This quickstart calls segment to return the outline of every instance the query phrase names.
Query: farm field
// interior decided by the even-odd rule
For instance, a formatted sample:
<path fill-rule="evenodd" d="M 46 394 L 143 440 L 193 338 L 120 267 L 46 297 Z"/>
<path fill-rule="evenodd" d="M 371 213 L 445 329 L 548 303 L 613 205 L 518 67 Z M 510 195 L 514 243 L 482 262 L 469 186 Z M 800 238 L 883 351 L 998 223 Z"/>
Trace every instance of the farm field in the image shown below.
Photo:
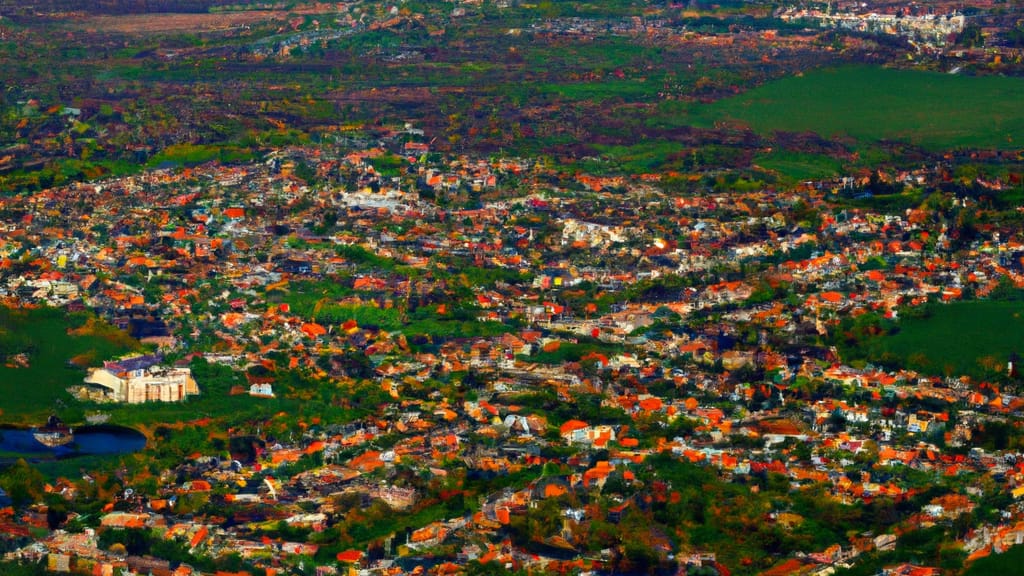
<path fill-rule="evenodd" d="M 1024 109 L 1019 104 L 1024 98 L 1024 79 L 1004 77 L 968 77 L 948 74 L 859 66 L 818 70 L 772 82 L 740 95 L 704 105 L 693 105 L 677 121 L 707 127 L 724 122 L 746 125 L 758 132 L 766 134 L 776 131 L 813 131 L 826 138 L 847 136 L 861 141 L 898 140 L 932 149 L 945 149 L 963 146 L 976 146 L 1008 149 L 1021 146 L 1014 138 L 1024 132 Z"/>
<path fill-rule="evenodd" d="M 965 374 L 980 377 L 990 372 L 989 368 L 1004 370 L 1010 353 L 1024 351 L 1024 301 L 970 301 L 930 307 L 930 317 L 901 319 L 899 332 L 890 337 L 880 338 L 875 353 L 889 353 L 901 359 L 909 368 L 931 373 Z"/>
<path fill-rule="evenodd" d="M 806 180 L 832 177 L 840 173 L 842 166 L 840 161 L 831 157 L 822 155 L 780 151 L 760 155 L 754 158 L 753 163 L 762 168 L 773 171 L 792 180 Z"/>

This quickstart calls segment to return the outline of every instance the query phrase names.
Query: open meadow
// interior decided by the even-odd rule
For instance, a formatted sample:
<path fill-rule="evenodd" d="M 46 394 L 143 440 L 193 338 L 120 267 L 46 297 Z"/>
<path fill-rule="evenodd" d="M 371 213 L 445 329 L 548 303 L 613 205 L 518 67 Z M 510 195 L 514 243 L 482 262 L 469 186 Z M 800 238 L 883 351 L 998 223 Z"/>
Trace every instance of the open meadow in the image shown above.
<path fill-rule="evenodd" d="M 993 372 L 1004 370 L 1010 354 L 1024 352 L 1024 301 L 968 301 L 942 305 L 931 305 L 927 318 L 901 318 L 899 331 L 892 336 L 879 339 L 874 354 L 888 353 L 897 357 L 910 368 L 930 373 L 958 375 L 965 374 L 980 378 Z"/>
<path fill-rule="evenodd" d="M 851 66 L 818 70 L 772 82 L 737 96 L 706 104 L 692 105 L 675 121 L 705 127 L 723 123 L 741 124 L 765 134 L 775 131 L 812 131 L 824 137 L 851 137 L 859 141 L 898 140 L 932 149 L 945 149 L 968 146 L 1010 149 L 1022 147 L 1019 137 L 1024 131 L 1024 79 L 993 76 L 977 77 L 863 66 Z"/>

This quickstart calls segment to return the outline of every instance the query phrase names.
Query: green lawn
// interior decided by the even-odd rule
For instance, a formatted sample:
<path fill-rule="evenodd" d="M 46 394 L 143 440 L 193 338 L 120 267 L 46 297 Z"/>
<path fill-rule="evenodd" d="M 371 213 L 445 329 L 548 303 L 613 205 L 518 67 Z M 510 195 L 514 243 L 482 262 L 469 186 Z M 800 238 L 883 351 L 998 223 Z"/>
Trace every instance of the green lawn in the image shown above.
<path fill-rule="evenodd" d="M 864 142 L 885 139 L 901 140 L 935 149 L 969 146 L 1011 149 L 1020 147 L 1024 126 L 1024 79 L 997 76 L 969 77 L 931 72 L 900 70 L 864 66 L 819 70 L 773 82 L 740 95 L 705 105 L 692 105 L 681 111 L 676 103 L 666 104 L 682 114 L 674 119 L 675 123 L 709 127 L 724 120 L 746 125 L 761 133 L 776 131 L 813 131 L 825 137 L 848 136 Z"/>
<path fill-rule="evenodd" d="M 873 354 L 888 352 L 903 360 L 910 368 L 938 374 L 966 374 L 981 378 L 988 372 L 983 366 L 984 359 L 990 358 L 1004 371 L 1010 352 L 1024 353 L 1024 301 L 969 301 L 930 306 L 931 315 L 926 318 L 904 318 L 899 321 L 900 331 L 893 336 L 879 338 Z"/>
<path fill-rule="evenodd" d="M 94 366 L 105 360 L 122 355 L 139 346 L 123 332 L 101 322 L 90 322 L 91 328 L 80 334 L 69 334 L 68 329 L 85 325 L 90 317 L 84 313 L 66 315 L 63 311 L 54 309 L 20 310 L 0 307 L 0 394 L 3 398 L 1 418 L 6 422 L 17 423 L 37 420 L 55 409 L 57 398 L 67 403 L 72 399 L 65 389 L 72 385 L 81 383 L 85 375 L 85 370 L 68 363 L 75 357 L 81 363 Z M 11 357 L 24 352 L 29 360 L 29 367 L 10 367 Z"/>

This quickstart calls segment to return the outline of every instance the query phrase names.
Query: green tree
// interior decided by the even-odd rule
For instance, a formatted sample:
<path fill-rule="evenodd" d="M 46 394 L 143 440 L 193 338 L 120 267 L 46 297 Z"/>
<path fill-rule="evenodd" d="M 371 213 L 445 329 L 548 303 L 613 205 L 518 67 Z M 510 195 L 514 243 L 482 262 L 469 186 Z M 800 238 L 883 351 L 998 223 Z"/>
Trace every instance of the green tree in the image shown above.
<path fill-rule="evenodd" d="M 313 184 L 317 178 L 316 170 L 304 161 L 300 161 L 296 163 L 294 170 L 294 175 L 309 184 Z"/>
<path fill-rule="evenodd" d="M 971 48 L 984 46 L 984 37 L 981 28 L 976 24 L 968 24 L 958 36 L 956 42 L 959 45 Z"/>
<path fill-rule="evenodd" d="M 45 481 L 41 473 L 30 465 L 24 459 L 20 459 L 0 477 L 0 486 L 8 495 L 16 506 L 22 506 L 40 501 L 43 496 L 43 488 Z"/>

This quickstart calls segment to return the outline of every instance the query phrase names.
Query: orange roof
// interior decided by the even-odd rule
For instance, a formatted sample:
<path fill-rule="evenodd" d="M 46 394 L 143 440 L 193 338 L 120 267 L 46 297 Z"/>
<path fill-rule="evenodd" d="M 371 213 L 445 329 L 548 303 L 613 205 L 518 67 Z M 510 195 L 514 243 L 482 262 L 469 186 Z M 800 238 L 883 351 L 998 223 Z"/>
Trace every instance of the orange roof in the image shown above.
<path fill-rule="evenodd" d="M 641 410 L 648 411 L 654 411 L 658 410 L 662 408 L 662 402 L 660 398 L 652 397 L 641 400 L 639 404 Z"/>
<path fill-rule="evenodd" d="M 763 576 L 788 576 L 800 572 L 805 566 L 804 562 L 798 559 L 793 558 L 786 561 L 760 573 Z"/>
<path fill-rule="evenodd" d="M 558 351 L 561 345 L 561 342 L 557 340 L 553 340 L 543 345 L 542 351 L 547 352 L 553 352 Z"/>
<path fill-rule="evenodd" d="M 544 488 L 544 497 L 549 498 L 562 496 L 568 492 L 567 488 L 563 485 L 554 483 L 547 483 Z"/>
<path fill-rule="evenodd" d="M 205 539 L 209 532 L 205 526 L 201 526 L 194 536 L 190 542 L 190 547 L 194 548 L 198 546 Z"/>
<path fill-rule="evenodd" d="M 380 458 L 381 452 L 371 450 L 366 452 L 361 455 L 354 458 L 349 462 L 349 466 L 364 472 L 369 472 L 384 465 Z"/>
<path fill-rule="evenodd" d="M 275 465 L 285 462 L 294 462 L 299 460 L 302 455 L 302 452 L 298 450 L 285 449 L 283 450 L 278 450 L 272 453 L 271 458 L 271 462 Z"/>
<path fill-rule="evenodd" d="M 348 551 L 339 552 L 337 555 L 337 559 L 339 562 L 354 563 L 359 562 L 363 556 L 363 552 L 358 550 L 346 550 Z"/>
<path fill-rule="evenodd" d="M 316 323 L 306 323 L 301 326 L 301 331 L 311 338 L 321 336 L 327 333 L 327 330 L 322 326 Z"/>
<path fill-rule="evenodd" d="M 578 430 L 585 429 L 590 425 L 580 420 L 573 419 L 566 422 L 560 427 L 560 434 L 566 434 Z"/>
<path fill-rule="evenodd" d="M 836 303 L 843 301 L 843 296 L 838 292 L 830 291 L 828 292 L 824 292 L 820 294 L 821 299 L 829 302 Z"/>
<path fill-rule="evenodd" d="M 510 523 L 510 510 L 506 507 L 501 507 L 496 509 L 496 515 L 498 520 L 500 524 L 506 525 Z M 487 562 L 482 560 L 482 564 Z"/>
<path fill-rule="evenodd" d="M 212 488 L 209 482 L 202 480 L 193 480 L 191 483 L 191 491 L 210 491 Z"/>

